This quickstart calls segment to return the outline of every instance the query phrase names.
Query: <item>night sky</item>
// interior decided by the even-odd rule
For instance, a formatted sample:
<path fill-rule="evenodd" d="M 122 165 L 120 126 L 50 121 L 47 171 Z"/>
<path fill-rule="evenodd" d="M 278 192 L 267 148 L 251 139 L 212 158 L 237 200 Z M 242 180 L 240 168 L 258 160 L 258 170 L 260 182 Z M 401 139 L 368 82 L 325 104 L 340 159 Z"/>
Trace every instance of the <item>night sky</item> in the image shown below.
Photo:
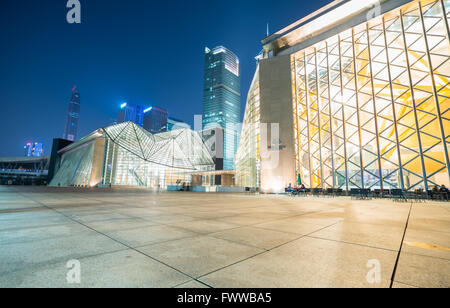
<path fill-rule="evenodd" d="M 76 84 L 81 96 L 81 113 L 78 136 L 82 137 L 100 127 L 107 126 L 115 120 L 119 106 L 123 101 L 148 106 L 158 106 L 169 110 L 169 115 L 193 124 L 193 114 L 202 114 L 204 48 L 222 45 L 233 51 L 241 60 L 242 109 L 243 113 L 248 89 L 256 67 L 255 56 L 262 50 L 261 41 L 265 36 L 268 21 L 271 34 L 330 2 L 326 0 L 305 1 L 301 0 L 229 0 L 225 1 L 183 0 L 174 1 L 128 0 L 80 0 L 82 24 L 67 24 L 66 19 L 66 0 L 0 0 L 0 156 L 23 156 L 25 143 L 29 141 L 44 141 L 46 155 L 50 152 L 51 140 L 56 137 L 62 137 L 67 109 L 72 87 Z"/>

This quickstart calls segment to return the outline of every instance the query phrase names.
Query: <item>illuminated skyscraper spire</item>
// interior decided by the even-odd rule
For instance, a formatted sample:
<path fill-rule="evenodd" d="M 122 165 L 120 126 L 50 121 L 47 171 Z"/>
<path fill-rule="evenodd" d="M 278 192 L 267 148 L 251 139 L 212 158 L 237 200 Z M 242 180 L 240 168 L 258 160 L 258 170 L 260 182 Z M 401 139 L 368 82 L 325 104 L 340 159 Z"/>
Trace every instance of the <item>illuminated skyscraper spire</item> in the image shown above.
<path fill-rule="evenodd" d="M 67 140 L 74 141 L 77 139 L 77 133 L 78 125 L 80 114 L 80 93 L 76 89 L 75 85 L 72 90 L 72 94 L 71 99 L 69 103 L 67 115 L 66 120 L 66 124 L 64 132 L 63 138 Z"/>

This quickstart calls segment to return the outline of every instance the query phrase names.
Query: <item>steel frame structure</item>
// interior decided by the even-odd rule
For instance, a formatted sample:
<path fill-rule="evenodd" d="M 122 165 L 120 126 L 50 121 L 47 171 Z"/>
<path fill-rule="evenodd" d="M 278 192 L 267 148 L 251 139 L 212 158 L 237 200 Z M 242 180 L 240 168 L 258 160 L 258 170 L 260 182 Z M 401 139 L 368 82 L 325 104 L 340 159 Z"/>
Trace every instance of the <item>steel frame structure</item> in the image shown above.
<path fill-rule="evenodd" d="M 304 184 L 314 188 L 376 188 L 381 189 L 400 188 L 406 190 L 427 189 L 435 185 L 449 185 L 450 115 L 450 37 L 449 32 L 450 0 L 415 1 L 366 22 L 291 55 L 294 89 L 293 104 L 297 170 Z"/>

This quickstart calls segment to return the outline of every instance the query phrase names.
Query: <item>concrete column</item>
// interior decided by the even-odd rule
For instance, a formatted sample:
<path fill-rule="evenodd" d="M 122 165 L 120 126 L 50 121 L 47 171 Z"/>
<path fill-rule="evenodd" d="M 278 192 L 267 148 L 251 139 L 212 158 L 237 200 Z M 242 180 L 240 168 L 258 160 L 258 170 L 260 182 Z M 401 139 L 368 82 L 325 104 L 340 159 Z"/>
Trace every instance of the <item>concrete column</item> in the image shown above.
<path fill-rule="evenodd" d="M 279 149 L 276 154 L 272 148 L 261 149 L 261 191 L 269 193 L 284 191 L 285 186 L 296 184 L 296 172 L 293 115 L 292 85 L 291 76 L 291 60 L 290 56 L 281 56 L 275 58 L 262 60 L 260 63 L 260 109 L 261 123 L 267 123 L 267 147 L 271 147 L 273 141 L 271 129 L 271 123 L 279 123 Z M 278 153 L 278 163 L 274 165 L 274 158 Z M 264 152 L 271 154 L 271 157 L 263 157 Z"/>

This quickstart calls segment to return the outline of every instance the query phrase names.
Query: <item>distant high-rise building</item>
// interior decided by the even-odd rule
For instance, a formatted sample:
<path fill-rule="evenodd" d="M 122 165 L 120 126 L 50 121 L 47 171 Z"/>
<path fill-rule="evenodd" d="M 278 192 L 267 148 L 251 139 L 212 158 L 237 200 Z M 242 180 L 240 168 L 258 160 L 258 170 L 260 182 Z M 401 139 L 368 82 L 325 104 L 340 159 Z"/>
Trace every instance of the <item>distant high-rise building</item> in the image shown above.
<path fill-rule="evenodd" d="M 167 126 L 167 131 L 171 131 L 185 128 L 189 128 L 189 125 L 183 121 L 170 117 L 168 117 Z"/>
<path fill-rule="evenodd" d="M 164 109 L 156 107 L 149 107 L 144 110 L 144 115 L 143 128 L 153 134 L 155 134 L 167 131 L 168 119 L 168 111 Z"/>
<path fill-rule="evenodd" d="M 143 107 L 139 105 L 130 104 L 125 102 L 120 107 L 119 113 L 118 114 L 117 123 L 130 122 L 130 121 L 135 123 L 141 126 L 143 125 L 144 115 L 144 107 Z"/>
<path fill-rule="evenodd" d="M 25 156 L 28 157 L 40 157 L 44 155 L 43 143 L 37 142 L 29 142 L 24 146 L 25 152 Z"/>
<path fill-rule="evenodd" d="M 123 103 L 121 106 L 118 114 L 117 123 L 129 122 L 133 122 L 142 127 L 146 130 L 153 134 L 155 134 L 167 131 L 168 119 L 168 111 L 164 109 L 156 107 L 144 107 L 140 105 L 136 105 L 127 103 Z"/>
<path fill-rule="evenodd" d="M 205 71 L 204 82 L 203 113 L 202 122 L 203 130 L 212 129 L 218 127 L 224 129 L 223 170 L 229 170 L 234 168 L 234 157 L 238 146 L 239 132 L 238 125 L 240 121 L 240 66 L 238 57 L 225 47 L 220 46 L 213 49 L 205 48 Z"/>
<path fill-rule="evenodd" d="M 80 114 L 80 93 L 76 89 L 76 85 L 72 90 L 72 94 L 71 99 L 69 103 L 67 115 L 65 128 L 63 138 L 67 140 L 74 141 L 77 139 L 77 133 Z"/>

